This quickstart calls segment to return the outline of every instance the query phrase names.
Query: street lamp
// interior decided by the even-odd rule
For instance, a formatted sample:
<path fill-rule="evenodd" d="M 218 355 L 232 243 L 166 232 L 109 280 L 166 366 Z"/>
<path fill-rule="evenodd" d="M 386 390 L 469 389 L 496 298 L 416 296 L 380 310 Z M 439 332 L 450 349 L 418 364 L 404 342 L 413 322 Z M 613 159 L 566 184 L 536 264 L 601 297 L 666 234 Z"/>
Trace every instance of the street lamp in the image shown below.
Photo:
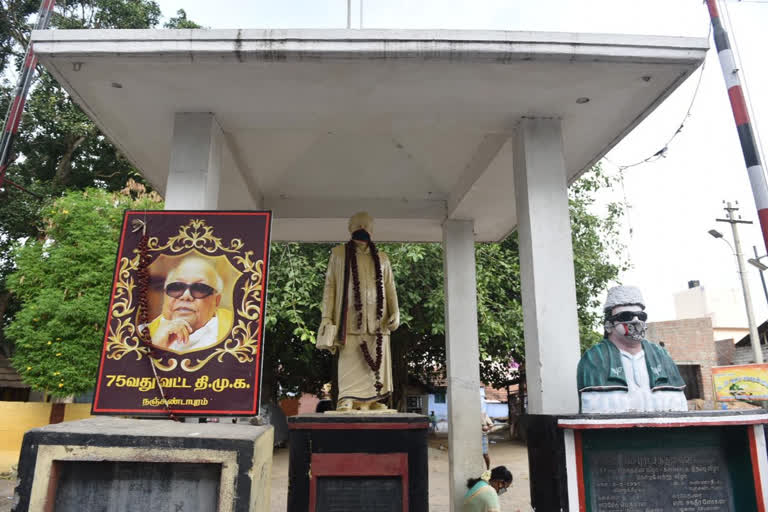
<path fill-rule="evenodd" d="M 768 256 L 768 255 L 757 258 L 751 258 L 747 260 L 748 262 L 749 263 L 757 268 L 762 272 L 768 270 L 768 266 L 758 260 L 765 257 Z"/>

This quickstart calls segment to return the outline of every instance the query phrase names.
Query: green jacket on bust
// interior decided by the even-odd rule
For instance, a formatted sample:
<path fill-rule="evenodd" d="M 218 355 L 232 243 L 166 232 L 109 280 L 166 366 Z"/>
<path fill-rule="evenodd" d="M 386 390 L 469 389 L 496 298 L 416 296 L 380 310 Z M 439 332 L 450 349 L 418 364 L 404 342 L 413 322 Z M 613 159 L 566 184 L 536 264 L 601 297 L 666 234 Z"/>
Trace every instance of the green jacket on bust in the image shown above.
<path fill-rule="evenodd" d="M 602 391 L 629 390 L 621 359 L 621 354 L 618 348 L 607 338 L 585 352 L 578 365 L 577 373 L 578 393 L 588 391 Z M 642 345 L 645 355 L 645 359 L 652 391 L 681 391 L 686 387 L 675 363 L 664 348 L 647 340 L 642 340 Z"/>

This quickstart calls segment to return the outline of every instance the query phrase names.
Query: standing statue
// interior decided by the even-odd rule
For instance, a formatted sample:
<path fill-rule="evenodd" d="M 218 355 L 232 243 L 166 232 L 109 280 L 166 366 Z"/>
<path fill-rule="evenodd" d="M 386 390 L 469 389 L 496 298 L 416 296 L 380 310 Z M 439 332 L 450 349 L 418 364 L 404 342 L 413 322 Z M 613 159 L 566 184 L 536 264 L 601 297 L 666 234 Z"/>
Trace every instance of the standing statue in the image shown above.
<path fill-rule="evenodd" d="M 379 252 L 371 240 L 373 219 L 367 212 L 360 212 L 351 217 L 348 224 L 351 240 L 345 244 L 333 248 L 328 265 L 322 305 L 322 320 L 318 333 L 318 348 L 339 352 L 338 365 L 338 380 L 339 394 L 337 411 L 366 410 L 382 410 L 388 408 L 384 402 L 392 393 L 392 372 L 390 346 L 390 333 L 399 327 L 399 310 L 391 264 L 386 254 Z"/>
<path fill-rule="evenodd" d="M 603 308 L 605 316 L 605 339 L 585 352 L 578 364 L 577 376 L 580 399 L 580 409 L 582 413 L 607 413 L 659 411 L 687 411 L 687 402 L 683 391 L 685 384 L 674 362 L 664 348 L 645 339 L 647 315 L 642 295 L 638 288 L 629 286 L 618 286 L 610 289 Z"/>

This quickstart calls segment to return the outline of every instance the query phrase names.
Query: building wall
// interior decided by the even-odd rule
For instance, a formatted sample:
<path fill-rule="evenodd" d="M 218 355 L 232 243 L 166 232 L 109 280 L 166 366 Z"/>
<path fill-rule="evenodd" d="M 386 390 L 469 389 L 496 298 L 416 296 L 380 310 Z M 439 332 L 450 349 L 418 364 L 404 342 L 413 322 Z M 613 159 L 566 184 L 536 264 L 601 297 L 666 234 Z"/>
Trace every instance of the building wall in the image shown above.
<path fill-rule="evenodd" d="M 715 342 L 717 358 L 717 365 L 720 366 L 734 365 L 735 343 L 734 339 L 722 339 Z"/>
<path fill-rule="evenodd" d="M 714 336 L 716 340 L 728 339 L 729 338 L 737 342 L 750 333 L 748 327 L 738 328 L 719 327 L 721 328 L 713 328 Z"/>
<path fill-rule="evenodd" d="M 43 402 L 0 402 L 0 473 L 10 470 L 11 466 L 17 464 L 24 433 L 30 429 L 48 425 L 52 404 Z M 64 421 L 72 421 L 90 417 L 91 404 L 65 404 Z"/>
<path fill-rule="evenodd" d="M 717 356 L 714 339 L 711 318 L 701 318 L 649 323 L 647 339 L 656 342 L 664 342 L 666 349 L 677 364 L 695 364 L 700 366 L 701 374 L 701 389 L 706 408 L 713 408 L 713 396 L 711 372 L 711 367 L 717 365 Z"/>
<path fill-rule="evenodd" d="M 486 412 L 490 418 L 507 418 L 509 415 L 509 409 L 507 403 L 497 402 L 486 402 Z"/>
<path fill-rule="evenodd" d="M 733 355 L 733 365 L 751 364 L 755 362 L 751 345 L 750 346 L 735 347 Z M 768 346 L 762 344 L 763 357 L 764 361 L 768 361 Z"/>
<path fill-rule="evenodd" d="M 744 330 L 748 331 L 746 314 L 742 292 L 734 288 L 710 288 L 702 286 L 698 286 L 678 292 L 674 296 L 676 315 L 677 319 L 690 319 L 710 317 L 712 321 L 712 325 L 715 330 L 723 329 L 728 330 Z M 733 337 L 738 340 L 736 336 L 719 335 L 717 339 L 723 339 L 727 337 Z"/>
<path fill-rule="evenodd" d="M 428 405 L 427 410 L 429 415 L 433 410 L 438 420 L 447 420 L 447 390 L 443 387 L 438 393 L 442 402 L 438 403 L 436 400 L 436 394 L 431 392 L 428 396 Z"/>
<path fill-rule="evenodd" d="M 316 395 L 311 394 L 307 393 L 303 393 L 300 398 L 298 410 L 298 414 L 314 413 L 318 404 L 320 400 Z"/>

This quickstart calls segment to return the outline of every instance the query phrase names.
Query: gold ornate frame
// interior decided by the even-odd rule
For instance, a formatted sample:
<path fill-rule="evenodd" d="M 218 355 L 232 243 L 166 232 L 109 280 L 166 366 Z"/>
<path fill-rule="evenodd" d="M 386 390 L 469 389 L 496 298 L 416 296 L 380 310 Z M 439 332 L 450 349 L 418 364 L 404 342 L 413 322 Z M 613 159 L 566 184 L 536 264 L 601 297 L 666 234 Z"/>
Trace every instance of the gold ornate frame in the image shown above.
<path fill-rule="evenodd" d="M 242 273 L 235 285 L 243 292 L 242 300 L 235 307 L 236 313 L 233 327 L 226 339 L 213 347 L 213 351 L 204 358 L 193 360 L 193 356 L 166 351 L 158 358 L 150 356 L 150 349 L 141 340 L 138 329 L 139 305 L 136 299 L 140 255 L 138 249 L 133 249 L 131 257 L 121 257 L 118 263 L 119 269 L 112 306 L 106 346 L 106 357 L 117 361 L 130 354 L 135 354 L 137 361 L 147 356 L 159 371 L 171 371 L 179 367 L 188 372 L 196 372 L 214 359 L 221 364 L 227 355 L 234 357 L 241 363 L 253 362 L 258 353 L 258 345 L 262 303 L 262 291 L 264 284 L 264 259 L 254 260 L 254 251 L 243 251 L 244 243 L 237 237 L 224 244 L 221 238 L 214 235 L 214 228 L 201 219 L 191 219 L 189 223 L 180 227 L 177 235 L 169 237 L 163 244 L 157 237 L 150 237 L 147 244 L 149 253 L 178 254 L 193 249 L 209 255 L 224 254 L 233 266 Z"/>

